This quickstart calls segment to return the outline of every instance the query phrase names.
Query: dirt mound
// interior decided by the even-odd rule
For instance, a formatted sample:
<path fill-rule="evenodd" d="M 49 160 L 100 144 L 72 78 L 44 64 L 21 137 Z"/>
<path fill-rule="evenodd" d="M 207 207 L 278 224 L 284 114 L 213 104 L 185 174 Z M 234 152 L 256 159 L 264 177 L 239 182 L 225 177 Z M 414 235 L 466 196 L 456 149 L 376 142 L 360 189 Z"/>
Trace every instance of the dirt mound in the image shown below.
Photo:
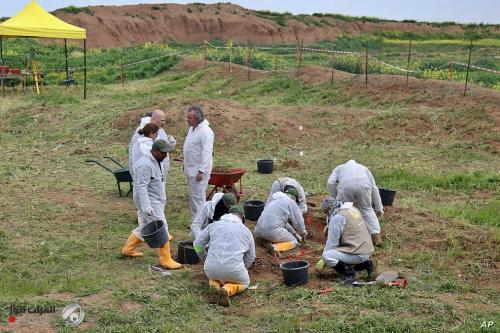
<path fill-rule="evenodd" d="M 406 208 L 386 207 L 385 218 L 387 222 L 383 227 L 383 235 L 386 240 L 394 239 L 398 241 L 393 243 L 393 253 L 410 252 L 414 255 L 421 253 L 432 253 L 429 263 L 438 266 L 447 265 L 457 272 L 458 276 L 465 280 L 477 279 L 496 283 L 497 268 L 500 263 L 500 253 L 499 244 L 491 233 L 483 229 L 468 227 L 458 223 L 442 219 L 427 212 Z M 389 262 L 388 254 L 383 251 L 379 258 L 383 262 Z M 402 270 L 411 270 L 415 263 L 403 263 Z M 457 232 L 449 232 L 453 229 Z"/>
<path fill-rule="evenodd" d="M 277 170 L 292 169 L 298 169 L 300 166 L 300 162 L 297 160 L 285 160 L 281 162 L 282 163 L 278 166 Z"/>
<path fill-rule="evenodd" d="M 333 76 L 333 81 L 340 81 L 351 80 L 357 77 L 357 75 L 342 71 L 338 70 L 331 70 L 326 67 L 316 66 L 305 66 L 301 68 L 300 77 L 305 81 L 310 84 L 317 84 L 331 81 Z M 299 73 L 294 73 L 297 75 Z"/>
<path fill-rule="evenodd" d="M 110 47 L 125 46 L 150 41 L 158 42 L 169 41 L 192 43 L 201 43 L 206 40 L 220 39 L 227 40 L 231 39 L 243 43 L 266 44 L 285 44 L 295 43 L 298 35 L 307 44 L 324 40 L 330 40 L 347 33 L 354 35 L 378 30 L 385 31 L 410 31 L 418 33 L 434 33 L 438 32 L 463 33 L 465 29 L 459 25 L 440 27 L 425 23 L 385 22 L 352 21 L 340 20 L 332 17 L 306 16 L 287 16 L 284 23 L 278 16 L 270 16 L 228 3 L 220 4 L 190 4 L 186 5 L 170 4 L 152 4 L 117 6 L 98 6 L 88 7 L 76 13 L 72 13 L 62 10 L 54 11 L 55 15 L 67 22 L 87 29 L 89 47 Z"/>

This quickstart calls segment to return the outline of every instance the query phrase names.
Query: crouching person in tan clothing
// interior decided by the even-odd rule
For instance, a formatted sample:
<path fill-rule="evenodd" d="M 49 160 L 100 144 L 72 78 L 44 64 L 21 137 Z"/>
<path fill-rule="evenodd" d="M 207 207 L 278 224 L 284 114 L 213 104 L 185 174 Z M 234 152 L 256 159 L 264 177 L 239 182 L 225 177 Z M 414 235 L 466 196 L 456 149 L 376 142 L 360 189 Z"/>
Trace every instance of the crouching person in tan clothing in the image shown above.
<path fill-rule="evenodd" d="M 316 267 L 317 273 L 322 273 L 326 266 L 331 267 L 339 273 L 343 274 L 343 282 L 346 284 L 354 283 L 356 271 L 366 270 L 370 280 L 374 280 L 375 269 L 375 265 L 373 261 L 369 259 L 374 250 L 371 238 L 366 225 L 359 210 L 354 206 L 352 202 L 343 202 L 334 198 L 328 197 L 322 203 L 321 210 L 328 215 L 328 224 L 326 229 L 328 232 L 328 239 L 322 255 L 322 259 L 317 263 Z"/>

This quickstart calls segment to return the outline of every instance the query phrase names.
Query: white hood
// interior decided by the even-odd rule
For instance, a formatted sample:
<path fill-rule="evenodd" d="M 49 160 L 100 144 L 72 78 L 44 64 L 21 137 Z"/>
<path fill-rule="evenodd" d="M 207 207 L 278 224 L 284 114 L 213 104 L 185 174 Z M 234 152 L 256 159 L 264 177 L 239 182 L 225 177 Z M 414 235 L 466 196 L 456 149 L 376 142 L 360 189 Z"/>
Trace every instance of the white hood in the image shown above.
<path fill-rule="evenodd" d="M 229 214 L 226 214 L 221 217 L 221 222 L 222 220 L 229 221 L 235 223 L 242 223 L 241 219 L 238 216 L 231 213 L 227 213 Z"/>
<path fill-rule="evenodd" d="M 143 129 L 145 125 L 151 122 L 151 118 L 148 116 L 146 116 L 141 119 L 139 127 L 138 126 L 137 130 L 142 129 Z"/>
<path fill-rule="evenodd" d="M 151 138 L 145 137 L 140 137 L 137 141 L 139 144 L 141 153 L 147 156 L 153 157 L 152 156 L 151 151 L 153 143 L 153 141 Z"/>

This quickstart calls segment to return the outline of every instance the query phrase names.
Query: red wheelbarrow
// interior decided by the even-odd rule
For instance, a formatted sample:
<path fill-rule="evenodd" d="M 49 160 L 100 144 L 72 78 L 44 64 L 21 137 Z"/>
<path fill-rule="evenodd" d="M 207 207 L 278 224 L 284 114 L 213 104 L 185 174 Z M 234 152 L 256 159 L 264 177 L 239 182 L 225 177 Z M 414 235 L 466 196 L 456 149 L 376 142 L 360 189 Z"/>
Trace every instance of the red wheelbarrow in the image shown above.
<path fill-rule="evenodd" d="M 208 183 L 214 186 L 210 193 L 207 195 L 207 200 L 211 199 L 212 195 L 220 189 L 221 189 L 223 193 L 233 193 L 236 197 L 238 201 L 243 194 L 242 179 L 241 179 L 246 170 L 240 168 L 236 168 L 226 169 L 215 167 L 211 173 L 210 178 Z M 239 180 L 239 190 L 235 185 Z"/>

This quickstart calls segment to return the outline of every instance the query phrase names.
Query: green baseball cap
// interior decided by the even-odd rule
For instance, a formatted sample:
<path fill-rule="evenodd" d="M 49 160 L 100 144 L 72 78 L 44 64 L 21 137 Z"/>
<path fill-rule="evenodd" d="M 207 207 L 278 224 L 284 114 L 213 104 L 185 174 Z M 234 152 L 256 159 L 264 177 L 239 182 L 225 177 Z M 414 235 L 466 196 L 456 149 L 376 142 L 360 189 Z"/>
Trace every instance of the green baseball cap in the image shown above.
<path fill-rule="evenodd" d="M 239 215 L 243 217 L 245 214 L 244 215 L 244 210 L 242 206 L 240 205 L 232 205 L 229 210 L 229 213 L 233 213 Z"/>
<path fill-rule="evenodd" d="M 232 193 L 224 193 L 222 197 L 222 201 L 226 204 L 230 206 L 235 205 L 237 204 L 237 200 L 236 196 Z"/>
<path fill-rule="evenodd" d="M 287 194 L 294 197 L 293 200 L 297 200 L 298 198 L 298 192 L 294 187 L 290 187 L 284 192 Z"/>
<path fill-rule="evenodd" d="M 152 148 L 153 149 L 160 150 L 161 152 L 166 153 L 170 152 L 171 150 L 169 146 L 165 140 L 162 139 L 154 141 Z"/>

